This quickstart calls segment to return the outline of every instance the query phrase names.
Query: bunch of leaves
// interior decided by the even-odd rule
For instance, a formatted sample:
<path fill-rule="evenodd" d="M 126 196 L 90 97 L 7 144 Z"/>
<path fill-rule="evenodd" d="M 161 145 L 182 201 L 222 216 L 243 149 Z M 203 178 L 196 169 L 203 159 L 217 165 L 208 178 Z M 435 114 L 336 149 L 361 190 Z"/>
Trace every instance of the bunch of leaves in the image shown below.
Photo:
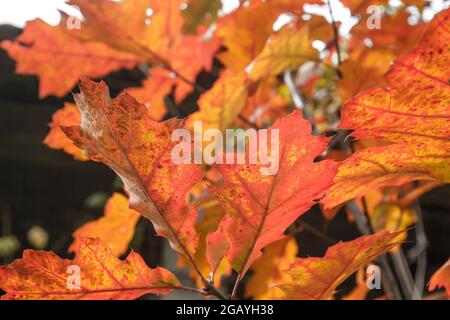
<path fill-rule="evenodd" d="M 289 299 L 330 299 L 345 280 L 385 253 L 400 250 L 408 227 L 416 223 L 416 214 L 411 205 L 421 194 L 449 180 L 450 132 L 449 48 L 450 10 L 439 13 L 431 23 L 408 24 L 405 6 L 382 17 L 383 29 L 368 29 L 365 23 L 368 0 L 343 1 L 360 20 L 347 40 L 339 35 L 337 22 L 318 15 L 305 15 L 305 3 L 326 7 L 321 0 L 245 0 L 233 12 L 223 15 L 218 1 L 190 0 L 184 10 L 181 0 L 154 1 L 73 0 L 69 3 L 78 6 L 84 18 L 79 29 L 66 28 L 67 16 L 55 28 L 39 20 L 30 22 L 16 41 L 4 41 L 1 45 L 16 62 L 18 73 L 37 75 L 40 81 L 40 96 L 65 96 L 79 80 L 80 93 L 74 95 L 75 104 L 68 103 L 54 115 L 45 143 L 51 148 L 64 150 L 76 159 L 101 162 L 111 168 L 123 182 L 126 196 L 114 193 L 106 205 L 104 216 L 83 226 L 73 233 L 74 240 L 69 249 L 76 257 L 72 260 L 62 259 L 50 252 L 25 250 L 22 258 L 0 268 L 0 288 L 6 292 L 2 299 L 134 299 L 146 294 L 167 294 L 174 290 L 185 290 L 225 299 L 220 278 L 236 273 L 234 287 L 228 297 L 236 297 L 241 281 L 250 269 L 253 273 L 246 286 L 246 297 Z M 172 131 L 182 127 L 194 130 L 193 122 L 199 120 L 208 128 L 220 130 L 241 127 L 279 131 L 279 171 L 271 176 L 261 175 L 261 164 L 216 164 L 211 167 L 194 164 L 174 164 L 170 153 L 177 143 L 171 139 Z M 300 246 L 290 233 L 297 220 L 319 202 L 323 205 L 325 217 L 332 219 L 340 206 L 353 202 L 358 211 L 366 211 L 373 234 L 331 246 L 323 257 L 297 258 Z M 123 261 L 118 258 L 127 251 L 140 215 L 152 222 L 158 236 L 165 238 L 180 257 L 179 265 L 187 267 L 198 288 L 185 287 L 165 268 L 150 269 L 138 253 L 133 252 Z M 147 75 L 141 87 L 129 88 L 115 98 L 111 98 L 106 84 L 87 79 L 102 77 L 118 69 L 139 67 Z M 194 90 L 201 94 L 197 102 L 198 109 L 185 120 L 160 120 L 175 113 L 165 98 L 170 97 L 176 106 Z M 208 91 L 195 81 L 201 71 L 215 73 L 218 78 Z M 448 287 L 448 267 L 444 266 L 431 280 L 430 289 L 440 286 Z M 68 269 L 72 265 L 80 269 L 80 286 L 68 286 Z M 353 144 L 340 129 L 353 129 L 352 137 L 362 141 Z M 289 17 L 288 22 L 276 31 L 273 26 L 282 17 Z M 315 40 L 325 43 L 322 53 L 312 47 Z M 319 134 L 327 131 L 338 132 L 334 139 Z M 360 290 L 350 296 L 365 296 L 367 292 Z M 372 40 L 372 48 L 364 45 L 365 39 Z M 419 187 L 410 187 L 414 181 L 421 181 Z"/>

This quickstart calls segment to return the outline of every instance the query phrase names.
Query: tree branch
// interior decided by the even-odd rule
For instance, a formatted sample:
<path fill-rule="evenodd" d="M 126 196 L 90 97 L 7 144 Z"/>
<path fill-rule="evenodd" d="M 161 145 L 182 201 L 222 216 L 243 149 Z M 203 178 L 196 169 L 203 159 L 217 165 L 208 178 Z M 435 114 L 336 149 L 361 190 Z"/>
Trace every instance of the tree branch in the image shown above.
<path fill-rule="evenodd" d="M 334 42 L 337 54 L 338 64 L 339 66 L 341 63 L 341 56 L 339 42 L 339 31 L 336 22 L 334 18 L 332 7 L 330 1 L 331 0 L 327 0 L 327 4 L 331 18 L 332 22 L 332 27 L 334 35 Z"/>

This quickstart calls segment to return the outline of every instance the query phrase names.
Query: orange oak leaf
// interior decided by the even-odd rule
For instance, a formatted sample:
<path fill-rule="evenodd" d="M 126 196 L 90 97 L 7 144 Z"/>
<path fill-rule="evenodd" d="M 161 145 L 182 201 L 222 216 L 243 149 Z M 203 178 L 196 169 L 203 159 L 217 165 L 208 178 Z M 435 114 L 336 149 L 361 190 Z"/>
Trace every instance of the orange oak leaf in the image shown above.
<path fill-rule="evenodd" d="M 203 175 L 199 166 L 192 164 L 175 164 L 171 158 L 172 148 L 178 143 L 171 140 L 171 135 L 174 130 L 182 126 L 182 122 L 175 120 L 159 123 L 155 122 L 149 117 L 146 107 L 138 102 L 125 92 L 121 94 L 115 99 L 111 99 L 106 85 L 102 82 L 96 83 L 86 79 L 82 79 L 79 85 L 81 90 L 80 94 L 75 95 L 75 100 L 82 116 L 82 124 L 78 127 L 69 127 L 63 128 L 64 132 L 81 148 L 86 151 L 91 160 L 105 163 L 120 176 L 130 196 L 130 207 L 151 220 L 158 234 L 168 239 L 172 247 L 177 251 L 191 257 L 197 248 L 198 236 L 195 230 L 195 224 L 197 215 L 196 208 L 187 203 L 186 195 L 192 187 L 202 179 Z"/>
<path fill-rule="evenodd" d="M 74 260 L 62 259 L 52 252 L 29 250 L 25 250 L 22 258 L 14 261 L 10 266 L 0 266 L 0 288 L 7 293 L 0 298 L 4 300 L 124 300 L 135 299 L 146 294 L 168 294 L 175 288 L 179 287 L 179 283 L 173 274 L 162 268 L 150 269 L 139 254 L 131 252 L 124 262 L 120 260 L 98 239 L 84 238 L 81 243 L 81 247 Z M 76 281 L 78 275 L 80 282 Z"/>
<path fill-rule="evenodd" d="M 123 51 L 130 52 L 144 59 L 148 62 L 152 62 L 163 68 L 171 70 L 174 75 L 182 81 L 176 83 L 175 97 L 177 102 L 181 101 L 192 89 L 192 84 L 195 80 L 197 75 L 202 69 L 211 70 L 213 56 L 220 46 L 219 40 L 206 34 L 198 35 L 184 35 L 182 31 L 184 21 L 182 16 L 181 5 L 185 2 L 181 0 L 169 0 L 165 1 L 153 0 L 127 0 L 119 2 L 115 2 L 108 0 L 72 0 L 71 3 L 80 7 L 81 11 L 86 19 L 80 30 L 74 32 L 79 38 L 89 40 L 100 40 L 112 47 Z"/>
<path fill-rule="evenodd" d="M 230 127 L 236 119 L 245 105 L 247 98 L 247 93 L 246 76 L 244 72 L 236 72 L 228 68 L 215 83 L 212 88 L 201 96 L 198 101 L 199 111 L 191 115 L 186 124 L 189 128 L 193 128 L 193 121 L 202 121 L 203 130 L 211 128 L 215 128 L 220 130 L 224 130 Z"/>
<path fill-rule="evenodd" d="M 114 50 L 100 42 L 82 42 L 67 32 L 67 28 L 62 24 L 55 27 L 50 26 L 40 20 L 28 22 L 22 34 L 14 41 L 4 40 L 0 46 L 8 52 L 9 56 L 16 61 L 16 72 L 20 74 L 38 75 L 40 81 L 39 94 L 41 98 L 50 95 L 61 97 L 67 94 L 74 86 L 80 76 L 84 75 L 96 78 L 106 75 L 111 72 L 124 68 L 134 68 L 141 60 L 134 55 Z"/>
<path fill-rule="evenodd" d="M 326 161 L 314 162 L 314 159 L 324 151 L 329 140 L 324 137 L 315 137 L 311 135 L 311 124 L 302 118 L 299 111 L 295 111 L 286 117 L 278 120 L 268 131 L 268 142 L 272 133 L 279 133 L 279 155 L 269 142 L 267 148 L 272 160 L 279 156 L 279 169 L 271 175 L 262 175 L 261 169 L 268 166 L 260 164 L 239 164 L 215 165 L 224 178 L 223 184 L 210 187 L 212 192 L 216 195 L 224 208 L 226 213 L 219 226 L 217 231 L 208 235 L 207 241 L 209 262 L 212 266 L 217 265 L 224 254 L 241 278 L 251 265 L 261 254 L 261 249 L 271 243 L 284 238 L 283 233 L 293 222 L 313 205 L 315 199 L 319 199 L 330 186 L 336 171 L 337 164 L 332 161 Z M 247 148 L 256 142 L 257 136 L 253 136 L 249 140 Z"/>
<path fill-rule="evenodd" d="M 282 271 L 289 267 L 290 264 L 296 259 L 298 248 L 295 238 L 291 237 L 287 237 L 269 245 L 264 249 L 263 254 L 258 260 L 256 260 L 251 269 L 254 273 L 246 285 L 245 294 L 248 297 L 252 297 L 259 300 L 269 299 L 271 295 L 271 290 L 270 285 L 274 282 L 279 282 L 283 277 Z"/>
<path fill-rule="evenodd" d="M 64 134 L 60 127 L 69 126 L 79 125 L 81 121 L 81 117 L 79 111 L 75 105 L 70 103 L 65 103 L 63 108 L 55 112 L 52 117 L 52 121 L 49 126 L 50 126 L 50 131 L 44 139 L 44 143 L 49 147 L 56 150 L 63 149 L 67 153 L 73 156 L 75 160 L 85 161 L 89 159 L 84 152 L 74 145 L 72 141 Z"/>
<path fill-rule="evenodd" d="M 128 246 L 133 237 L 136 225 L 140 217 L 139 213 L 129 208 L 128 199 L 123 195 L 119 193 L 114 193 L 111 198 L 107 201 L 104 211 L 104 216 L 94 221 L 88 222 L 78 229 L 73 234 L 74 240 L 69 248 L 69 252 L 78 252 L 83 242 L 82 238 L 97 238 L 101 239 L 102 243 L 109 247 L 112 253 L 118 256 L 122 255 L 128 250 Z"/>
<path fill-rule="evenodd" d="M 381 232 L 373 235 L 363 236 L 348 242 L 341 242 L 329 248 L 324 257 L 298 258 L 283 272 L 290 279 L 275 284 L 274 288 L 278 289 L 273 298 L 291 300 L 291 299 L 308 300 L 326 300 L 331 298 L 335 293 L 338 286 L 360 268 L 368 264 L 382 254 L 399 244 L 398 237 L 402 232 L 391 233 L 385 232 Z"/>
<path fill-rule="evenodd" d="M 435 272 L 430 280 L 429 285 L 429 291 L 433 291 L 437 288 L 445 288 L 448 296 L 450 296 L 450 258 L 440 269 Z"/>
<path fill-rule="evenodd" d="M 173 38 L 179 34 L 183 24 L 183 20 L 180 13 L 181 0 L 156 1 L 154 0 L 126 0 L 118 2 L 107 0 L 71 0 L 70 4 L 78 6 L 85 19 L 79 30 L 73 31 L 80 39 L 89 40 L 94 40 L 101 39 L 107 43 L 112 47 L 125 52 L 131 52 L 138 56 L 150 61 L 162 62 L 163 57 L 167 52 L 172 44 Z M 150 19 L 150 25 L 146 24 L 146 19 Z M 148 9 L 152 10 L 150 16 Z"/>
<path fill-rule="evenodd" d="M 450 75 L 448 67 L 450 60 L 449 50 L 450 36 L 450 9 L 437 15 L 417 47 L 397 60 L 391 67 L 385 77 L 390 87 L 371 89 L 362 93 L 347 103 L 342 110 L 341 129 L 355 129 L 352 135 L 357 138 L 373 138 L 395 143 L 391 145 L 368 148 L 354 154 L 341 165 L 335 179 L 335 184 L 323 201 L 327 208 L 334 207 L 346 201 L 363 195 L 372 189 L 388 186 L 398 186 L 413 180 L 439 180 L 443 182 L 450 182 L 450 86 L 448 82 Z"/>
<path fill-rule="evenodd" d="M 255 81 L 267 76 L 275 76 L 285 70 L 297 67 L 310 60 L 318 60 L 318 52 L 312 47 L 310 37 L 309 29 L 305 26 L 299 29 L 291 26 L 287 26 L 271 37 L 262 51 L 256 58 L 250 72 L 250 78 Z"/>

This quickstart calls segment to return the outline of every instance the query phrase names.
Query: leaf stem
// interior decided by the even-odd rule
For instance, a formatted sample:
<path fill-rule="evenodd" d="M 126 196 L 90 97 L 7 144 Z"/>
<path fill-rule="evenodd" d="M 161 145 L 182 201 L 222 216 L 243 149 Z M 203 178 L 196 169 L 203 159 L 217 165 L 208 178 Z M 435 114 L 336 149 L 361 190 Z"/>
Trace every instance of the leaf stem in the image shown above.
<path fill-rule="evenodd" d="M 241 274 L 238 274 L 238 276 L 234 285 L 232 292 L 230 296 L 230 300 L 233 300 L 237 294 L 237 292 L 240 282 L 242 278 L 241 279 Z"/>

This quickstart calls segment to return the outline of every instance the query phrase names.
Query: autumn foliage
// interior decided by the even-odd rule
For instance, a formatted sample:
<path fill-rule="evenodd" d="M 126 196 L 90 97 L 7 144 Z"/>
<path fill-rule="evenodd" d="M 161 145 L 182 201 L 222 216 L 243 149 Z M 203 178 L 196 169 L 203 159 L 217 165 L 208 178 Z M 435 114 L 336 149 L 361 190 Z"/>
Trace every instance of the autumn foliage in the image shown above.
<path fill-rule="evenodd" d="M 338 33 L 339 25 L 332 16 L 328 19 L 305 11 L 305 3 L 320 6 L 328 13 L 327 3 L 320 0 L 260 0 L 244 1 L 230 13 L 222 13 L 220 1 L 142 0 L 71 0 L 70 4 L 78 6 L 84 18 L 79 28 L 67 28 L 68 16 L 64 14 L 60 25 L 51 26 L 40 20 L 30 21 L 16 41 L 2 41 L 1 46 L 16 63 L 16 73 L 38 76 L 40 97 L 51 96 L 63 97 L 79 88 L 73 100 L 54 114 L 45 142 L 50 148 L 63 150 L 76 160 L 101 162 L 115 172 L 123 183 L 123 193 L 114 193 L 107 202 L 102 217 L 75 230 L 69 252 L 75 254 L 73 259 L 62 259 L 52 252 L 25 250 L 22 258 L 0 268 L 0 288 L 6 292 L 1 299 L 135 299 L 147 294 L 165 295 L 175 290 L 194 291 L 207 297 L 236 298 L 245 284 L 242 297 L 261 299 L 334 299 L 341 283 L 358 273 L 357 286 L 347 298 L 362 299 L 366 297 L 365 281 L 359 277 L 368 265 L 389 255 L 402 255 L 402 243 L 418 220 L 418 196 L 450 180 L 450 9 L 443 10 L 431 20 L 408 24 L 407 5 L 414 5 L 420 13 L 426 6 L 426 1 L 410 1 L 384 12 L 379 29 L 367 27 L 369 1 L 341 0 L 359 20 L 346 36 Z M 177 142 L 170 138 L 175 129 L 183 128 L 195 132 L 195 121 L 202 121 L 203 127 L 221 132 L 231 128 L 279 131 L 279 169 L 274 175 L 261 175 L 261 164 L 222 164 L 174 163 L 170 155 Z M 320 214 L 309 209 L 318 206 L 327 220 L 332 220 L 340 210 L 347 211 L 350 223 L 357 224 L 362 235 L 351 241 L 332 243 L 323 257 L 297 258 L 303 247 L 294 236 L 302 230 L 299 218 L 306 214 Z M 153 269 L 146 265 L 140 254 L 133 251 L 124 259 L 141 215 L 152 222 L 157 236 L 163 237 L 180 256 L 179 265 L 187 268 L 198 288 L 188 288 L 163 266 Z M 117 70 L 139 68 L 147 76 L 140 87 L 128 88 L 115 97 L 111 97 L 107 84 L 97 80 Z M 445 288 L 450 295 L 450 273 L 448 261 L 430 280 L 428 289 Z M 193 93 L 198 94 L 195 112 L 183 117 L 176 106 Z M 67 267 L 79 266 L 80 286 L 67 287 Z M 201 72 L 213 74 L 216 79 L 209 90 L 197 82 Z M 232 278 L 235 286 L 225 293 L 221 283 L 225 276 Z M 382 278 L 385 299 L 396 299 L 394 294 Z M 281 15 L 288 18 L 283 26 L 274 28 Z M 389 7 L 388 1 L 376 1 L 377 5 Z"/>

